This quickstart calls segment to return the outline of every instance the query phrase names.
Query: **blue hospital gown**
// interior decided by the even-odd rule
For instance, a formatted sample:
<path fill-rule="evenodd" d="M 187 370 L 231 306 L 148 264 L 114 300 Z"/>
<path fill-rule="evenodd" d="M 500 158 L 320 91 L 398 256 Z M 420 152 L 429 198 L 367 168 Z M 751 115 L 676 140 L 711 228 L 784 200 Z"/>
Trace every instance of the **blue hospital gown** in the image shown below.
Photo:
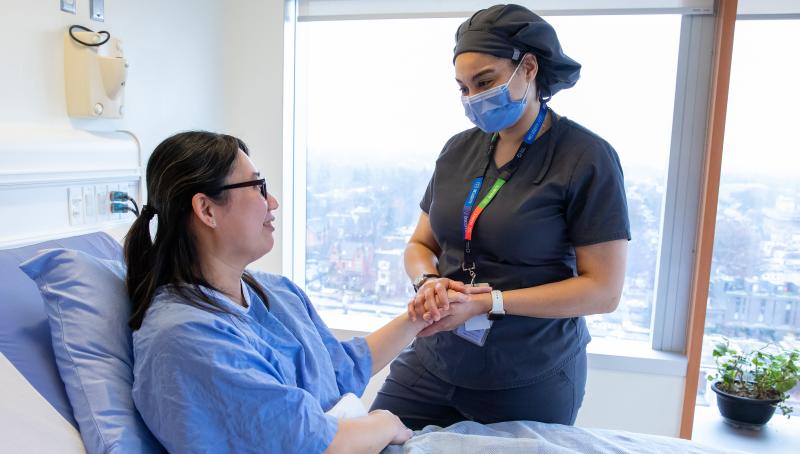
<path fill-rule="evenodd" d="M 182 303 L 183 299 L 170 285 L 159 288 L 139 330 L 134 332 L 134 376 L 133 399 L 149 429 L 170 452 L 216 452 L 313 453 L 325 451 L 339 427 L 336 419 L 325 414 L 347 391 L 361 396 L 370 377 L 372 358 L 364 338 L 339 343 L 321 320 L 305 294 L 287 278 L 263 273 L 253 273 L 266 292 L 270 305 L 269 311 L 253 291 L 242 282 L 247 308 L 235 305 L 223 295 L 205 288 L 207 295 L 242 315 L 241 320 L 228 314 L 213 313 Z"/>

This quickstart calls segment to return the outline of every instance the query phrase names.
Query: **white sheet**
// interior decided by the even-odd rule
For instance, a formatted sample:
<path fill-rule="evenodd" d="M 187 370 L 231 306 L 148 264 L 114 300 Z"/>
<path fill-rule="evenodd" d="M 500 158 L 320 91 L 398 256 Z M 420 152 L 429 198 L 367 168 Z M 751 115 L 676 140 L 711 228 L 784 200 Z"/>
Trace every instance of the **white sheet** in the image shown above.
<path fill-rule="evenodd" d="M 57 412 L 30 384 L 8 360 L 5 356 L 0 353 L 0 452 L 29 453 L 86 453 L 78 431 Z"/>
<path fill-rule="evenodd" d="M 401 446 L 388 446 L 381 454 L 592 454 L 730 454 L 743 452 L 704 445 L 682 439 L 613 430 L 589 429 L 528 421 L 516 421 L 482 425 L 474 422 L 464 421 L 445 428 L 429 426 L 415 434 L 413 438 Z"/>

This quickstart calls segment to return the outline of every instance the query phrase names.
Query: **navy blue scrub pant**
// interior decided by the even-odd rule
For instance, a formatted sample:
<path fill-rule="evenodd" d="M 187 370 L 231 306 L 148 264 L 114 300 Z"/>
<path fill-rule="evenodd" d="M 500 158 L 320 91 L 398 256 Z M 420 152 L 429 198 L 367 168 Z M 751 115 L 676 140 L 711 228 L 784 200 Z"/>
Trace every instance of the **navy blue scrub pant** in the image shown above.
<path fill-rule="evenodd" d="M 371 408 L 389 410 L 400 418 L 408 428 L 419 430 L 430 424 L 445 427 L 460 421 L 469 420 L 485 424 L 516 420 L 527 420 L 568 425 L 574 425 L 584 395 L 587 372 L 587 360 L 584 348 L 574 358 L 552 374 L 548 374 L 530 385 L 505 390 L 475 390 L 452 385 L 431 374 L 423 365 L 413 350 L 407 349 L 390 365 L 390 374 L 378 394 Z"/>

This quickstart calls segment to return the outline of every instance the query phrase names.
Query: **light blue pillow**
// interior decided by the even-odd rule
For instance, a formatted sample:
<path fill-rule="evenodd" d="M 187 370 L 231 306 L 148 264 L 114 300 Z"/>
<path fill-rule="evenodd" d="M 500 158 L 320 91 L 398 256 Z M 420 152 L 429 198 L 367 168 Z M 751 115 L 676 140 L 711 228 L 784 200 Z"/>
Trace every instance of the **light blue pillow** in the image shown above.
<path fill-rule="evenodd" d="M 131 308 L 124 281 L 125 269 L 120 262 L 99 259 L 81 251 L 65 249 L 46 249 L 19 266 L 23 272 L 36 282 L 43 297 L 49 321 L 56 362 L 88 453 L 136 453 L 163 452 L 163 449 L 146 427 L 134 405 L 131 394 L 133 358 L 130 329 L 127 324 Z"/>

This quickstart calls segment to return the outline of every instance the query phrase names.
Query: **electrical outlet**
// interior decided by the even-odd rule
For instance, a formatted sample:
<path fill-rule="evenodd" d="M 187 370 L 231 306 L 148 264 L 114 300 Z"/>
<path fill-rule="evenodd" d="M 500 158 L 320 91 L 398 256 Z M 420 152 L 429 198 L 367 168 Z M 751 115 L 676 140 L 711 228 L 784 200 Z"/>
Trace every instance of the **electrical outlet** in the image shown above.
<path fill-rule="evenodd" d="M 137 204 L 138 202 L 138 189 L 139 187 L 138 182 L 132 181 L 127 183 L 127 187 L 125 190 L 131 198 L 137 199 Z"/>
<path fill-rule="evenodd" d="M 95 190 L 94 186 L 85 186 L 82 188 L 83 192 L 83 197 L 84 219 L 85 223 L 89 224 L 93 224 L 97 222 L 97 212 Z"/>
<path fill-rule="evenodd" d="M 100 184 L 95 186 L 95 193 L 96 199 L 95 203 L 97 208 L 97 218 L 99 222 L 107 222 L 110 218 L 110 211 L 109 190 L 107 184 Z"/>
<path fill-rule="evenodd" d="M 81 187 L 69 187 L 67 192 L 68 198 L 68 212 L 70 225 L 78 225 L 83 224 L 84 220 L 83 205 L 83 191 Z"/>
<path fill-rule="evenodd" d="M 141 200 L 138 193 L 138 182 L 132 181 L 127 183 L 124 190 L 126 191 L 130 198 L 134 199 L 137 206 L 140 211 L 143 203 Z"/>

